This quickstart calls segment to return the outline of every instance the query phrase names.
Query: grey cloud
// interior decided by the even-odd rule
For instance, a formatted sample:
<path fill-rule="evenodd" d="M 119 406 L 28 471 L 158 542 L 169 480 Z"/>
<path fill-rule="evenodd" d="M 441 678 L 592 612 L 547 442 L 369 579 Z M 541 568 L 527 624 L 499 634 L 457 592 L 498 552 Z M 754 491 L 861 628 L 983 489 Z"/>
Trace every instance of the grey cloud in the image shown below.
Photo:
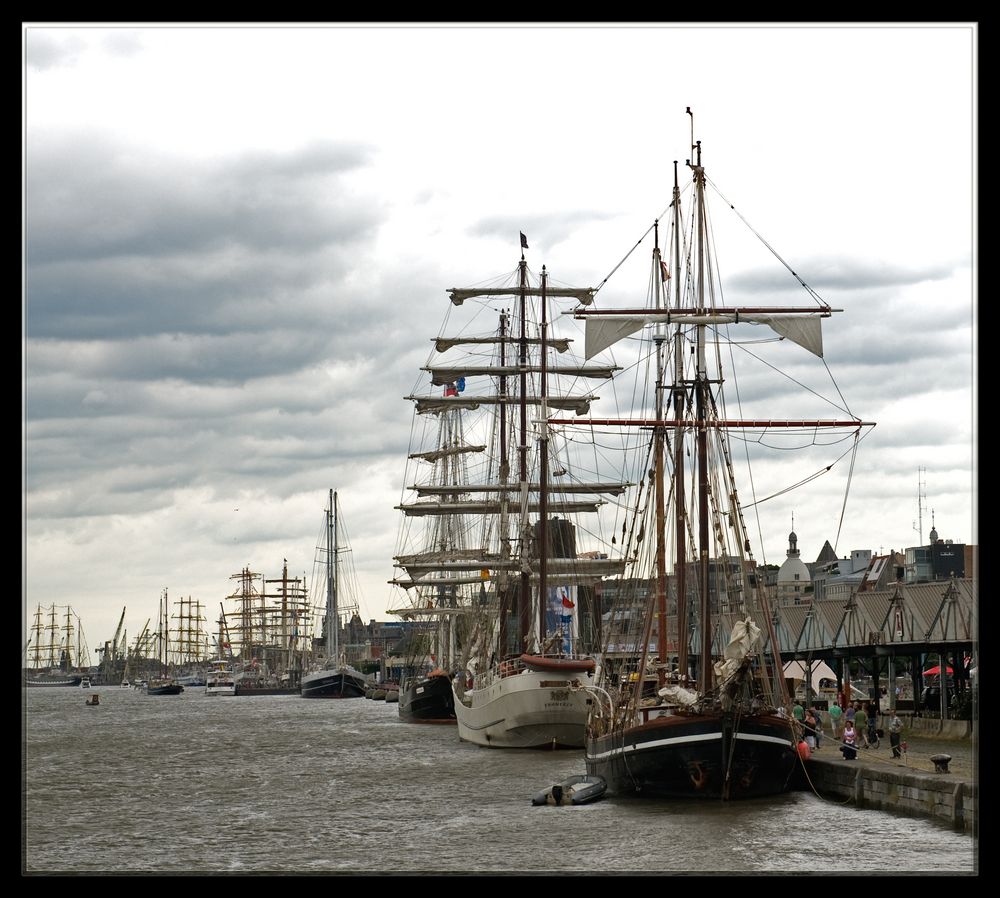
<path fill-rule="evenodd" d="M 284 249 L 308 250 L 361 237 L 376 223 L 376 207 L 345 193 L 337 177 L 365 163 L 368 154 L 361 146 L 315 145 L 287 155 L 259 154 L 196 163 L 157 155 L 136 147 L 124 151 L 94 137 L 76 136 L 72 138 L 35 138 L 28 143 L 26 184 L 27 256 L 30 265 L 70 260 L 133 256 L 152 258 L 241 246 L 256 252 Z"/>
<path fill-rule="evenodd" d="M 867 289 L 906 286 L 923 282 L 944 280 L 968 262 L 919 268 L 882 264 L 866 260 L 835 259 L 815 257 L 802 260 L 796 267 L 798 275 L 814 289 Z M 742 272 L 727 279 L 727 285 L 735 289 L 755 292 L 799 290 L 801 285 L 784 269 L 776 269 L 772 266 L 767 269 L 755 269 Z"/>
<path fill-rule="evenodd" d="M 479 236 L 496 237 L 509 242 L 517 248 L 520 231 L 526 235 L 530 247 L 536 242 L 540 245 L 550 247 L 565 240 L 576 229 L 591 221 L 603 220 L 613 218 L 613 214 L 592 210 L 578 210 L 572 212 L 545 214 L 532 213 L 521 215 L 499 215 L 482 218 L 469 228 L 470 233 Z"/>
<path fill-rule="evenodd" d="M 86 49 L 86 43 L 80 36 L 67 33 L 63 30 L 38 27 L 28 27 L 25 32 L 26 48 L 26 60 L 28 67 L 41 71 L 57 67 L 74 65 L 82 52 Z"/>
<path fill-rule="evenodd" d="M 144 43 L 142 33 L 139 29 L 125 28 L 114 28 L 104 36 L 100 44 L 111 56 L 128 57 L 136 55 L 144 49 Z"/>

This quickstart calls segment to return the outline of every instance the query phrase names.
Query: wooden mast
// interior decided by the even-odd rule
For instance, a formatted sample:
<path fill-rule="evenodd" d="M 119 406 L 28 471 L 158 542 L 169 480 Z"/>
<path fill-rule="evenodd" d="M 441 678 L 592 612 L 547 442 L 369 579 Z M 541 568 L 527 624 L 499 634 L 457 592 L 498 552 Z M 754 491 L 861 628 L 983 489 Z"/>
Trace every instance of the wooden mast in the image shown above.
<path fill-rule="evenodd" d="M 660 666 L 657 685 L 662 686 L 664 682 L 664 667 L 668 654 L 665 525 L 664 467 L 665 429 L 657 426 L 654 430 L 654 467 L 656 514 L 656 609 L 658 625 L 657 649 Z M 665 335 L 663 325 L 657 325 L 654 335 L 656 355 L 655 411 L 658 419 L 663 419 L 664 385 L 664 357 L 663 352 Z M 657 219 L 654 225 L 653 274 L 655 307 L 660 310 L 661 301 L 662 271 L 659 244 L 659 224 Z"/>
<path fill-rule="evenodd" d="M 499 379 L 499 462 L 498 481 L 505 488 L 509 481 L 509 465 L 507 441 L 507 374 L 502 374 Z M 498 652 L 499 660 L 504 660 L 508 654 L 509 636 L 508 620 L 510 604 L 510 586 L 508 578 L 502 574 L 498 581 L 497 595 L 499 620 L 498 637 Z M 507 327 L 507 312 L 500 312 L 499 348 L 501 371 L 506 364 Z M 501 508 L 500 543 L 498 547 L 502 559 L 510 554 L 506 528 L 506 503 Z"/>
<path fill-rule="evenodd" d="M 528 557 L 530 545 L 526 512 L 528 477 L 527 452 L 527 346 L 527 312 L 526 308 L 527 266 L 522 253 L 519 269 L 520 334 L 519 339 L 519 385 L 520 389 L 519 402 L 519 480 L 522 508 L 519 524 L 519 558 L 522 562 L 522 568 L 518 598 L 519 636 L 517 655 L 526 650 L 530 629 L 530 610 L 531 606 L 530 575 L 523 563 Z"/>
<path fill-rule="evenodd" d="M 699 542 L 698 551 L 700 608 L 699 619 L 701 635 L 699 672 L 699 691 L 706 696 L 712 688 L 712 670 L 711 659 L 712 629 L 709 584 L 709 561 L 710 557 L 709 516 L 708 428 L 707 421 L 710 405 L 706 353 L 705 324 L 697 324 L 697 367 L 695 389 L 696 435 L 698 474 L 698 506 Z M 695 163 L 691 166 L 694 172 L 696 196 L 697 252 L 697 306 L 699 314 L 707 314 L 705 282 L 705 259 L 706 227 L 704 203 L 705 176 L 701 161 L 701 148 L 699 140 L 695 145 Z"/>
<path fill-rule="evenodd" d="M 539 466 L 539 508 L 538 539 L 539 549 L 538 630 L 538 652 L 543 652 L 546 633 L 546 616 L 548 596 L 547 579 L 547 568 L 549 551 L 548 536 L 548 428 L 546 420 L 548 416 L 547 400 L 547 344 L 546 289 L 547 273 L 543 264 L 541 279 L 541 310 L 540 413 Z"/>
<path fill-rule="evenodd" d="M 684 374 L 683 335 L 678 324 L 674 337 L 674 384 L 672 401 L 676 423 L 674 431 L 674 449 L 675 561 L 675 572 L 677 607 L 678 673 L 685 680 L 688 675 L 688 641 L 689 635 L 687 601 L 687 557 L 685 514 L 685 487 L 684 414 L 686 394 L 683 382 Z M 674 161 L 673 213 L 674 223 L 674 282 L 675 306 L 680 312 L 682 300 L 680 228 L 680 193 L 678 175 L 678 163 Z"/>

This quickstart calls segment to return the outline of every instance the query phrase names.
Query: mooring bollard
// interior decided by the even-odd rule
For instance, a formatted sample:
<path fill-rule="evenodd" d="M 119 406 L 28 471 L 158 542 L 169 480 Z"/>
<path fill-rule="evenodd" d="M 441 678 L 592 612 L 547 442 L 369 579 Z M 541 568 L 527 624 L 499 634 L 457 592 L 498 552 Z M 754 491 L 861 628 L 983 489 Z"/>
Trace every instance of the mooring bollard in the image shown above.
<path fill-rule="evenodd" d="M 938 754 L 931 757 L 931 761 L 935 764 L 935 772 L 940 773 L 949 773 L 948 766 L 952 756 L 945 754 Z"/>

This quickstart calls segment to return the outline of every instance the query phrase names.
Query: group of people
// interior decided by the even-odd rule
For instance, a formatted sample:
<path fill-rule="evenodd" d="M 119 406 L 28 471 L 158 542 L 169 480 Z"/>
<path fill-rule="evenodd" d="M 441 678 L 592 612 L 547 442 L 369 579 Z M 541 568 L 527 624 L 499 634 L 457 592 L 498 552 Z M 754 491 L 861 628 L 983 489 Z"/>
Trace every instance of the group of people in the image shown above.
<path fill-rule="evenodd" d="M 858 702 L 842 708 L 836 703 L 831 705 L 829 712 L 834 740 L 840 742 L 840 750 L 846 760 L 856 760 L 858 749 L 878 746 L 879 734 L 876 716 L 869 703 Z M 820 748 L 822 733 L 822 711 L 817 707 L 804 708 L 797 701 L 793 708 L 793 716 L 802 728 L 803 740 L 811 751 Z M 901 755 L 901 736 L 903 723 L 894 710 L 888 724 L 892 757 L 898 759 Z"/>

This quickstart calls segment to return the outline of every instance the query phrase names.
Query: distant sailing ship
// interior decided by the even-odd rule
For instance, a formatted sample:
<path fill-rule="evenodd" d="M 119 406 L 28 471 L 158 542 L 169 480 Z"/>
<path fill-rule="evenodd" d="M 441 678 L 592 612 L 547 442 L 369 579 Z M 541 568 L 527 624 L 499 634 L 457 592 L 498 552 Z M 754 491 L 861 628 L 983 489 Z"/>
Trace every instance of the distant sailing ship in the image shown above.
<path fill-rule="evenodd" d="M 300 691 L 304 698 L 357 698 L 365 696 L 366 677 L 347 663 L 341 652 L 339 639 L 341 606 L 340 601 L 340 580 L 341 556 L 347 549 L 341 548 L 337 494 L 330 489 L 329 498 L 329 507 L 326 512 L 326 550 L 325 557 L 326 585 L 325 630 L 326 663 L 321 667 L 302 675 Z"/>
<path fill-rule="evenodd" d="M 24 682 L 28 687 L 78 687 L 89 673 L 89 660 L 80 620 L 70 606 L 58 606 L 54 604 L 44 609 L 40 604 L 36 609 L 31 636 L 26 647 L 27 655 L 27 665 Z"/>
<path fill-rule="evenodd" d="M 156 633 L 157 656 L 159 669 L 157 673 L 146 681 L 145 688 L 145 693 L 150 696 L 178 695 L 184 691 L 184 687 L 170 674 L 168 664 L 169 642 L 169 614 L 168 593 L 165 587 L 161 596 L 158 617 L 158 625 Z"/>
<path fill-rule="evenodd" d="M 266 579 L 247 568 L 231 576 L 240 584 L 228 598 L 236 604 L 235 610 L 227 613 L 223 608 L 219 634 L 220 654 L 233 660 L 237 696 L 266 695 L 299 695 L 299 681 L 311 639 L 311 609 L 304 579 L 289 576 L 287 559 L 284 559 L 281 578 Z"/>
<path fill-rule="evenodd" d="M 395 564 L 405 573 L 391 582 L 408 592 L 403 607 L 390 610 L 410 625 L 402 644 L 403 665 L 398 693 L 398 714 L 405 722 L 456 724 L 456 717 L 451 680 L 457 664 L 471 602 L 482 581 L 477 577 L 462 577 L 441 568 L 450 562 L 470 557 L 467 543 L 469 530 L 467 518 L 459 511 L 419 517 L 424 524 L 415 553 L 397 554 Z M 431 449 L 419 447 L 408 455 L 416 470 L 414 488 L 420 495 L 424 485 L 445 491 L 433 494 L 431 502 L 452 504 L 461 496 L 461 486 L 468 481 L 468 455 L 483 452 L 484 445 L 471 445 L 465 441 L 462 408 L 442 409 L 437 415 L 437 429 Z M 401 539 L 407 539 L 409 519 L 404 516 Z"/>

